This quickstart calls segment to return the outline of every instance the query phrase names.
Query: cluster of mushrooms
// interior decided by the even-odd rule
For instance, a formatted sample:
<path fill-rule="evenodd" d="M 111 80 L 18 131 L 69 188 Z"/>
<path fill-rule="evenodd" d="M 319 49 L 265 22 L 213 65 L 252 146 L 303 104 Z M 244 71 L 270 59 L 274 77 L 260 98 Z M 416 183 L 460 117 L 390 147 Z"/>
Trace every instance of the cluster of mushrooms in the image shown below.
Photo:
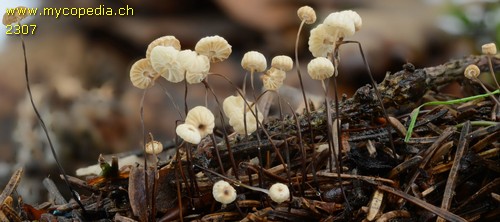
<path fill-rule="evenodd" d="M 133 85 L 140 89 L 149 89 L 161 76 L 169 82 L 178 83 L 185 80 L 188 84 L 206 83 L 205 79 L 210 75 L 210 65 L 227 59 L 232 51 L 232 46 L 222 37 L 216 35 L 202 38 L 197 43 L 194 50 L 187 49 L 181 50 L 180 41 L 173 36 L 168 35 L 159 38 L 150 43 L 146 52 L 146 57 L 135 62 L 132 66 L 130 72 L 130 79 Z M 360 17 L 355 11 L 347 10 L 346 11 L 331 13 L 325 20 L 311 31 L 309 39 L 309 49 L 314 57 L 306 67 L 311 78 L 317 80 L 323 80 L 330 77 L 334 74 L 334 65 L 327 56 L 332 54 L 337 39 L 350 36 L 361 27 L 362 22 Z M 271 62 L 271 67 L 267 70 L 267 62 L 264 55 L 256 51 L 250 51 L 245 53 L 241 61 L 242 68 L 250 73 L 252 88 L 255 73 L 260 73 L 264 89 L 270 91 L 277 91 L 282 85 L 288 71 L 293 70 L 294 62 L 289 56 L 283 55 L 275 56 Z M 242 135 L 248 135 L 256 131 L 259 125 L 263 120 L 263 115 L 259 112 L 254 102 L 249 102 L 245 97 L 245 89 L 243 93 L 225 98 L 222 105 L 225 116 L 229 119 L 229 123 L 236 133 Z M 191 144 L 199 144 L 203 138 L 213 133 L 215 117 L 211 111 L 204 106 L 197 106 L 188 111 L 183 124 L 176 126 L 176 134 L 184 141 Z M 227 182 L 222 180 L 215 183 L 213 187 L 214 199 L 223 204 L 232 203 L 236 198 L 236 190 Z M 241 184 L 243 187 L 268 194 L 273 201 L 280 203 L 290 198 L 290 194 L 287 185 L 280 183 L 276 183 L 268 190 Z M 298 17 L 302 20 L 301 27 L 305 24 L 313 24 L 316 20 L 315 10 L 308 6 L 303 6 L 297 11 Z M 155 140 L 146 145 L 146 151 L 156 155 L 161 151 L 161 144 Z"/>

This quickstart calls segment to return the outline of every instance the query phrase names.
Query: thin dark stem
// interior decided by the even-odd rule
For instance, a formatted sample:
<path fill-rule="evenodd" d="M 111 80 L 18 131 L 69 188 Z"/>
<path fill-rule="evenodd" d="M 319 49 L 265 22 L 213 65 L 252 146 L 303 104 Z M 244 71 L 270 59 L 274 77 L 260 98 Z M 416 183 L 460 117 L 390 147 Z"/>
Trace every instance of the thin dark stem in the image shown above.
<path fill-rule="evenodd" d="M 308 125 L 310 133 L 311 139 L 310 144 L 313 149 L 312 144 L 314 144 L 314 137 L 313 128 L 311 124 L 312 120 L 310 119 L 312 118 L 310 114 L 309 107 L 309 106 L 306 95 L 303 82 L 301 75 L 300 66 L 298 55 L 298 46 L 300 35 L 300 33 L 305 23 L 306 22 L 302 21 L 299 27 L 296 39 L 295 46 L 295 59 L 297 71 L 298 76 L 304 102 L 306 115 L 308 118 Z M 315 161 L 315 157 L 313 154 L 313 164 Z"/>
<path fill-rule="evenodd" d="M 339 43 L 339 46 L 345 43 L 352 43 L 357 44 L 359 49 L 366 69 L 369 75 L 372 86 L 377 96 L 377 99 L 380 104 L 384 117 L 385 118 L 387 123 L 390 123 L 385 127 L 387 128 L 388 136 L 392 152 L 393 158 L 397 159 L 397 154 L 395 148 L 393 140 L 391 128 L 389 127 L 392 127 L 391 121 L 389 121 L 389 118 L 383 103 L 381 95 L 377 87 L 377 84 L 374 79 L 369 66 L 365 55 L 360 42 L 354 41 L 343 41 Z"/>
<path fill-rule="evenodd" d="M 188 110 L 187 100 L 188 94 L 188 85 L 187 80 L 184 80 L 185 85 L 184 100 L 185 115 L 187 116 Z"/>
<path fill-rule="evenodd" d="M 81 202 L 78 195 L 70 184 L 67 175 L 64 170 L 60 162 L 56 153 L 51 139 L 49 135 L 48 130 L 34 102 L 29 79 L 29 72 L 27 58 L 26 47 L 24 39 L 22 35 L 20 35 L 21 39 L 23 53 L 24 59 L 24 66 L 26 85 L 27 90 L 31 105 L 43 130 L 49 145 L 51 151 L 57 166 L 61 174 L 63 175 L 64 181 L 70 192 L 72 196 L 82 210 L 83 215 L 84 219 L 88 215 L 83 204 Z"/>
<path fill-rule="evenodd" d="M 174 108 L 177 112 L 179 114 L 179 118 L 183 119 L 183 115 L 182 115 L 179 107 L 175 102 L 175 101 L 172 96 L 168 91 L 166 86 L 160 82 L 160 84 L 164 90 L 164 92 L 167 96 L 171 102 Z"/>
<path fill-rule="evenodd" d="M 221 157 L 220 156 L 219 149 L 218 151 L 216 140 L 214 134 L 212 134 L 214 133 L 210 134 L 210 137 L 212 141 L 214 149 L 216 153 L 218 163 L 221 170 L 221 173 L 224 175 L 226 175 L 226 173 L 223 166 Z M 221 127 L 225 127 L 224 125 Z"/>
<path fill-rule="evenodd" d="M 206 89 L 209 90 L 214 97 L 219 108 L 219 112 L 222 126 L 223 136 L 225 140 L 225 144 L 227 149 L 236 179 L 239 180 L 238 171 L 237 165 L 235 161 L 229 139 L 228 138 L 228 134 L 225 127 L 224 128 L 225 123 L 224 114 L 222 110 L 221 109 L 221 104 L 212 88 L 210 87 L 206 81 L 202 81 L 202 82 L 205 86 Z M 213 148 L 217 149 L 215 143 Z"/>
<path fill-rule="evenodd" d="M 263 188 L 263 174 L 262 169 L 264 168 L 262 154 L 261 150 L 262 142 L 259 133 L 256 134 L 258 144 L 257 148 L 260 168 L 259 169 L 259 186 Z M 259 128 L 258 109 L 257 96 L 256 98 L 254 83 L 254 73 L 253 70 L 250 74 L 250 78 L 252 90 L 252 94 L 254 98 L 254 108 L 256 119 L 256 128 L 257 132 L 258 132 Z M 244 117 L 244 123 L 246 124 L 246 117 Z M 246 114 L 246 110 L 244 110 L 244 114 Z M 253 107 L 249 107 L 250 110 Z M 245 132 L 246 130 L 246 126 L 245 127 Z"/>
<path fill-rule="evenodd" d="M 140 102 L 140 120 L 142 132 L 143 140 L 143 150 L 145 157 L 146 157 L 147 153 L 146 152 L 146 136 L 144 118 L 144 106 L 145 98 L 147 93 L 147 89 L 146 88 L 143 92 Z M 148 215 L 152 215 L 150 213 L 151 208 L 149 207 L 151 206 L 149 201 L 151 196 L 149 191 L 148 170 L 147 158 L 145 158 L 144 157 L 144 176 L 145 176 L 144 180 L 146 196 L 147 206 Z"/>

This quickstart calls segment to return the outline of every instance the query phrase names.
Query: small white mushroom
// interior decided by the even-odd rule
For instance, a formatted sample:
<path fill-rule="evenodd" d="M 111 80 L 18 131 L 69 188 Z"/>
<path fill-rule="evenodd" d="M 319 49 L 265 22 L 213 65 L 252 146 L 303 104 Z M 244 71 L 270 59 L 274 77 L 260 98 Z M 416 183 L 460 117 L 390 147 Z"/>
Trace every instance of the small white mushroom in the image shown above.
<path fill-rule="evenodd" d="M 310 61 L 307 67 L 308 72 L 311 78 L 315 80 L 324 80 L 334 75 L 334 67 L 331 61 L 323 57 L 319 57 Z"/>
<path fill-rule="evenodd" d="M 316 57 L 326 57 L 328 53 L 332 53 L 334 48 L 335 41 L 337 40 L 336 36 L 334 36 L 328 33 L 326 29 L 324 24 L 321 24 L 311 30 L 308 42 L 309 50 L 315 58 Z"/>
<path fill-rule="evenodd" d="M 157 155 L 163 151 L 163 146 L 161 142 L 157 141 L 152 141 L 147 143 L 145 149 L 146 153 L 151 154 Z"/>
<path fill-rule="evenodd" d="M 148 59 L 140 59 L 133 64 L 130 70 L 130 79 L 133 85 L 138 88 L 143 89 L 144 89 L 148 88 L 152 86 L 154 82 L 154 79 L 158 77 L 160 75 L 152 68 L 151 64 Z"/>
<path fill-rule="evenodd" d="M 203 138 L 212 133 L 215 126 L 215 118 L 213 114 L 210 110 L 203 106 L 199 106 L 192 108 L 188 113 L 185 120 L 185 123 L 189 124 L 195 127 L 198 131 L 202 139 Z"/>
<path fill-rule="evenodd" d="M 181 124 L 176 127 L 176 134 L 185 141 L 194 144 L 199 144 L 201 140 L 201 136 L 198 130 L 195 126 L 188 124 Z"/>
<path fill-rule="evenodd" d="M 311 24 L 315 22 L 316 20 L 316 14 L 313 8 L 312 8 L 308 6 L 302 6 L 297 10 L 297 14 L 298 16 L 301 20 L 302 21 L 307 24 Z"/>
<path fill-rule="evenodd" d="M 280 56 L 276 56 L 272 59 L 271 66 L 275 68 L 286 72 L 291 70 L 293 67 L 293 61 L 289 56 L 283 55 L 278 55 Z"/>
<path fill-rule="evenodd" d="M 229 204 L 233 202 L 236 199 L 237 195 L 236 190 L 227 182 L 223 180 L 220 180 L 213 185 L 213 188 L 212 193 L 215 200 L 220 203 L 225 204 Z"/>
<path fill-rule="evenodd" d="M 289 187 L 282 183 L 275 183 L 270 187 L 268 195 L 273 201 L 279 204 L 289 199 L 290 197 Z"/>
<path fill-rule="evenodd" d="M 246 53 L 245 53 L 242 59 L 241 64 L 244 69 L 250 72 L 263 72 L 267 67 L 267 62 L 265 56 L 259 52 L 255 51 L 250 51 Z"/>
<path fill-rule="evenodd" d="M 496 55 L 497 53 L 497 49 L 495 43 L 490 43 L 482 45 L 482 54 L 487 55 Z"/>
<path fill-rule="evenodd" d="M 226 60 L 232 52 L 232 46 L 222 37 L 217 35 L 205 37 L 199 40 L 195 46 L 195 50 L 198 54 L 202 55 L 207 56 L 212 63 L 220 62 Z"/>
<path fill-rule="evenodd" d="M 467 66 L 464 72 L 464 76 L 469 79 L 477 79 L 480 74 L 480 70 L 478 66 L 474 64 L 472 64 Z"/>
<path fill-rule="evenodd" d="M 180 50 L 181 48 L 180 42 L 179 41 L 175 36 L 167 35 L 168 36 L 163 36 L 158 38 L 154 40 L 148 45 L 146 53 L 146 58 L 150 58 L 151 51 L 157 46 L 170 46 L 176 49 L 176 50 Z"/>

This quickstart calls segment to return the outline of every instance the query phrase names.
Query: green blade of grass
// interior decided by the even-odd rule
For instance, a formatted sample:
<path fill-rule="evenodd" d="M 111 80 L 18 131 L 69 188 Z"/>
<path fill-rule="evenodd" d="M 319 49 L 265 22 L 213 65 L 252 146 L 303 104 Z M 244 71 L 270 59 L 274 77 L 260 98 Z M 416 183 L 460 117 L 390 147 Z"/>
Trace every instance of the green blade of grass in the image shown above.
<path fill-rule="evenodd" d="M 408 142 L 411 137 L 412 132 L 414 127 L 420 110 L 423 106 L 440 105 L 449 105 L 453 104 L 462 103 L 478 99 L 483 98 L 500 93 L 500 90 L 497 90 L 490 93 L 487 93 L 463 98 L 445 101 L 435 101 L 427 102 L 421 105 L 413 110 L 410 115 L 410 124 L 407 131 L 404 142 Z"/>

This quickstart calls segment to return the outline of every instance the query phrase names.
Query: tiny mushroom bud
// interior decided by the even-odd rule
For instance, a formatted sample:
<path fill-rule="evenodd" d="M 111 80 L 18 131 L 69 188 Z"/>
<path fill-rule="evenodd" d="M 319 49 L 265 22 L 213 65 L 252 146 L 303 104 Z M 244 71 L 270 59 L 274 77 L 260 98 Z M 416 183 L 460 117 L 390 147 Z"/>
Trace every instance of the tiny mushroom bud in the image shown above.
<path fill-rule="evenodd" d="M 190 84 L 194 84 L 199 83 L 207 77 L 210 67 L 210 63 L 209 58 L 203 55 L 199 55 L 195 52 L 190 50 L 182 50 L 178 56 L 178 60 L 185 71 L 186 69 L 186 81 Z"/>
<path fill-rule="evenodd" d="M 159 75 L 152 67 L 149 61 L 149 60 L 144 58 L 137 61 L 133 64 L 130 70 L 130 79 L 133 85 L 138 88 L 143 89 L 145 89 L 152 86 L 154 82 L 154 79 L 158 77 Z"/>
<path fill-rule="evenodd" d="M 325 26 L 329 34 L 340 38 L 341 37 L 347 37 L 352 36 L 355 32 L 355 27 L 354 22 L 350 15 L 339 12 L 335 12 L 333 13 L 332 13 L 326 17 L 323 23 Z"/>
<path fill-rule="evenodd" d="M 236 199 L 237 195 L 236 190 L 227 182 L 223 180 L 220 180 L 213 185 L 213 189 L 212 192 L 214 199 L 218 202 L 223 204 L 227 204 L 231 203 Z"/>
<path fill-rule="evenodd" d="M 154 154 L 156 155 L 162 152 L 163 150 L 163 146 L 161 142 L 157 141 L 152 141 L 147 143 L 145 149 L 146 153 L 150 154 Z"/>
<path fill-rule="evenodd" d="M 27 8 L 23 6 L 18 6 L 12 11 L 14 11 L 13 15 L 12 13 L 5 13 L 3 16 L 3 21 L 2 21 L 5 26 L 10 25 L 14 23 L 18 23 L 29 15 L 30 14 L 26 12 L 27 10 Z M 20 14 L 19 15 L 19 11 L 24 11 L 27 13 Z"/>
<path fill-rule="evenodd" d="M 241 64 L 244 69 L 251 72 L 263 72 L 267 67 L 267 63 L 266 59 L 263 54 L 260 53 L 256 51 L 250 51 L 246 53 L 245 53 L 242 59 Z"/>
<path fill-rule="evenodd" d="M 472 64 L 467 66 L 464 72 L 464 76 L 469 79 L 477 79 L 480 74 L 480 70 L 478 66 L 474 64 Z"/>
<path fill-rule="evenodd" d="M 166 36 L 160 37 L 154 40 L 148 45 L 146 53 L 146 58 L 149 58 L 152 50 L 157 46 L 170 46 L 176 49 L 176 50 L 180 50 L 181 47 L 180 44 L 179 40 L 173 36 L 170 35 Z"/>
<path fill-rule="evenodd" d="M 308 72 L 311 78 L 317 80 L 324 80 L 334 75 L 334 67 L 331 61 L 323 57 L 319 57 L 310 61 L 307 67 Z"/>
<path fill-rule="evenodd" d="M 195 47 L 195 51 L 201 55 L 205 55 L 209 58 L 210 62 L 214 63 L 223 61 L 228 58 L 232 51 L 232 46 L 222 37 L 216 35 L 214 36 L 204 37 L 198 41 Z"/>
<path fill-rule="evenodd" d="M 336 41 L 336 36 L 332 36 L 327 32 L 324 24 L 321 24 L 311 30 L 309 40 L 308 39 L 309 50 L 315 58 L 316 57 L 326 57 L 328 53 L 332 53 L 334 48 L 334 45 Z"/>
<path fill-rule="evenodd" d="M 198 130 L 195 126 L 188 124 L 181 124 L 176 127 L 176 134 L 185 141 L 194 144 L 199 144 L 201 140 L 201 136 Z"/>
<path fill-rule="evenodd" d="M 308 6 L 303 6 L 299 8 L 297 12 L 298 16 L 301 20 L 302 21 L 307 24 L 311 24 L 315 22 L 316 20 L 316 14 L 313 8 L 312 8 Z"/>
<path fill-rule="evenodd" d="M 497 49 L 495 43 L 490 43 L 482 45 L 482 53 L 485 55 L 496 55 L 497 53 Z"/>
<path fill-rule="evenodd" d="M 184 73 L 185 71 L 180 64 L 177 59 L 179 52 L 178 50 L 170 46 L 157 46 L 152 49 L 150 57 L 151 64 L 154 70 L 167 80 L 171 82 L 176 83 L 184 80 Z"/>
<path fill-rule="evenodd" d="M 293 61 L 289 56 L 283 55 L 278 55 L 280 56 L 276 56 L 272 59 L 271 66 L 272 67 L 285 71 L 290 71 L 293 67 Z"/>
<path fill-rule="evenodd" d="M 205 107 L 203 106 L 199 106 L 192 108 L 187 114 L 185 121 L 185 123 L 189 124 L 197 128 L 199 133 L 202 139 L 203 138 L 212 133 L 215 125 L 215 118 L 211 111 Z"/>
<path fill-rule="evenodd" d="M 269 190 L 269 197 L 275 202 L 279 204 L 289 199 L 290 198 L 290 194 L 289 189 L 285 184 L 280 183 L 276 183 L 272 185 Z"/>

